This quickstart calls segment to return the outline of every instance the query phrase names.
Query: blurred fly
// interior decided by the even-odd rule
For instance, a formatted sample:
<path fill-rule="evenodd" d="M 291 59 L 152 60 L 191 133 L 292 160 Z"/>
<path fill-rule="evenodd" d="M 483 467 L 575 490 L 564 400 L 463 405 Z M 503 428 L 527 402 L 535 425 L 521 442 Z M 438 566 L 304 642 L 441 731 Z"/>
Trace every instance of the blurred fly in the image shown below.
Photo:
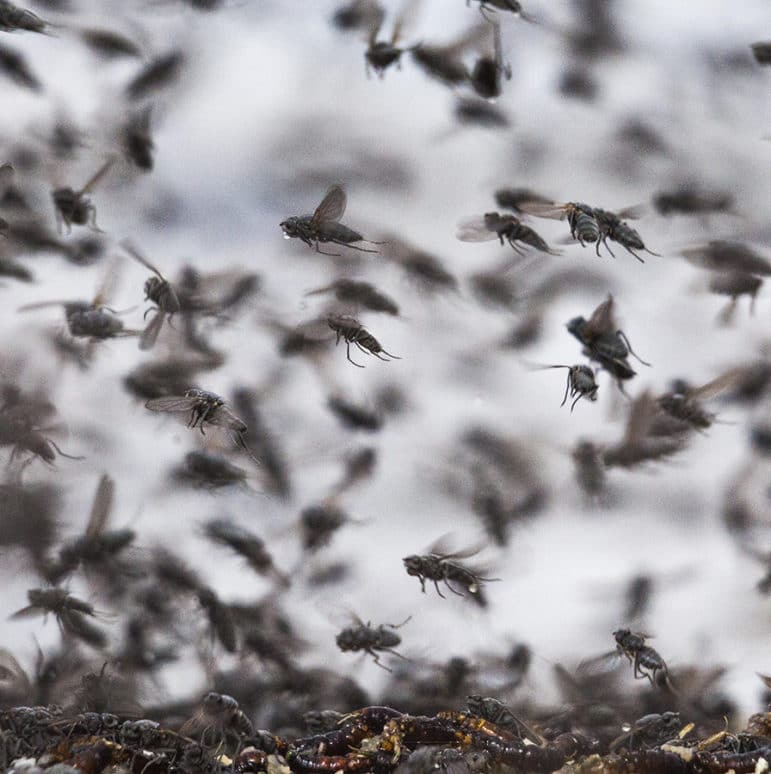
<path fill-rule="evenodd" d="M 631 354 L 644 365 L 651 365 L 635 354 L 626 335 L 618 326 L 613 313 L 614 303 L 613 296 L 609 293 L 607 299 L 596 308 L 588 320 L 581 316 L 574 318 L 567 323 L 567 330 L 584 345 L 583 354 L 603 365 L 608 361 L 614 361 L 626 363 L 627 358 Z"/>
<path fill-rule="evenodd" d="M 180 302 L 174 287 L 152 263 L 128 240 L 124 240 L 121 245 L 135 260 L 153 272 L 154 276 L 149 277 L 144 284 L 145 299 L 153 302 L 156 306 L 147 310 L 144 317 L 150 312 L 154 312 L 140 339 L 140 349 L 145 350 L 153 348 L 165 319 L 171 320 L 172 315 L 180 311 Z"/>
<path fill-rule="evenodd" d="M 315 245 L 317 252 L 328 255 L 339 256 L 340 254 L 322 251 L 319 247 L 319 243 L 330 243 L 348 247 L 357 251 L 375 253 L 379 251 L 355 246 L 353 243 L 363 241 L 375 244 L 379 243 L 364 239 L 362 235 L 339 222 L 346 209 L 347 199 L 344 189 L 339 185 L 332 185 L 312 215 L 292 216 L 280 223 L 286 239 L 299 238 L 309 246 Z"/>
<path fill-rule="evenodd" d="M 116 571 L 119 567 L 119 555 L 135 540 L 136 534 L 132 529 L 111 530 L 107 529 L 114 502 L 115 483 L 113 479 L 104 473 L 99 482 L 95 494 L 87 526 L 83 535 L 65 543 L 59 551 L 58 561 L 54 563 L 48 574 L 50 581 L 56 583 L 72 573 L 81 564 L 88 568 L 102 569 L 107 573 L 120 576 Z"/>
<path fill-rule="evenodd" d="M 416 12 L 419 0 L 404 0 L 404 6 L 395 21 L 393 31 L 390 39 L 386 41 L 377 40 L 383 21 L 383 16 L 374 17 L 370 26 L 368 42 L 369 46 L 365 54 L 367 72 L 369 76 L 370 67 L 382 78 L 386 70 L 395 63 L 400 70 L 402 54 L 408 51 L 414 50 L 415 46 L 407 48 L 403 48 L 397 45 L 404 29 Z"/>
<path fill-rule="evenodd" d="M 100 182 L 114 164 L 115 159 L 111 158 L 103 164 L 81 189 L 76 191 L 70 187 L 63 187 L 55 189 L 52 193 L 52 197 L 56 210 L 57 226 L 61 234 L 63 224 L 69 233 L 73 224 L 78 225 L 87 225 L 94 230 L 99 231 L 96 222 L 96 208 L 86 195 Z"/>
<path fill-rule="evenodd" d="M 0 31 L 4 31 L 11 32 L 17 30 L 22 30 L 40 33 L 44 33 L 49 24 L 31 11 L 21 8 L 6 0 L 0 0 Z"/>
<path fill-rule="evenodd" d="M 559 255 L 558 251 L 552 250 L 542 237 L 531 228 L 523 224 L 516 216 L 507 214 L 502 215 L 496 212 L 489 212 L 480 217 L 473 218 L 462 222 L 457 236 L 461 241 L 472 242 L 486 241 L 498 238 L 502 246 L 505 240 L 517 253 L 523 254 L 517 242 L 552 255 Z"/>
<path fill-rule="evenodd" d="M 160 56 L 146 64 L 142 69 L 130 82 L 126 88 L 126 95 L 133 100 L 143 99 L 152 93 L 165 88 L 170 85 L 178 78 L 185 60 L 183 55 L 180 51 L 175 50 Z"/>
<path fill-rule="evenodd" d="M 362 620 L 354 615 L 354 625 L 344 629 L 336 636 L 336 644 L 342 652 L 357 651 L 362 651 L 372 656 L 375 664 L 388 671 L 392 671 L 380 662 L 379 653 L 387 653 L 404 658 L 393 649 L 401 643 L 401 638 L 395 631 L 411 620 L 411 616 L 398 625 L 384 624 L 374 627 L 369 622 L 365 624 Z"/>
<path fill-rule="evenodd" d="M 148 172 L 153 169 L 154 161 L 153 155 L 154 145 L 151 130 L 152 105 L 148 105 L 140 110 L 130 114 L 126 122 L 121 129 L 121 143 L 125 157 L 139 169 Z"/>
<path fill-rule="evenodd" d="M 493 32 L 493 53 L 482 56 L 477 60 L 469 75 L 469 81 L 476 94 L 485 99 L 494 99 L 500 96 L 502 92 L 502 81 L 504 77 L 509 81 L 512 76 L 511 65 L 504 62 L 502 48 L 500 25 L 497 20 L 491 20 Z"/>
<path fill-rule="evenodd" d="M 0 48 L 0 70 L 6 75 L 15 83 L 34 92 L 41 92 L 43 88 L 41 83 L 30 67 L 25 57 L 19 52 L 12 48 L 2 45 Z"/>
<path fill-rule="evenodd" d="M 475 0 L 479 5 L 480 12 L 486 17 L 485 11 L 490 11 L 495 12 L 500 10 L 504 11 L 508 11 L 518 16 L 525 21 L 535 23 L 536 19 L 523 11 L 521 3 L 517 0 Z M 470 5 L 471 0 L 466 0 L 466 6 Z"/>

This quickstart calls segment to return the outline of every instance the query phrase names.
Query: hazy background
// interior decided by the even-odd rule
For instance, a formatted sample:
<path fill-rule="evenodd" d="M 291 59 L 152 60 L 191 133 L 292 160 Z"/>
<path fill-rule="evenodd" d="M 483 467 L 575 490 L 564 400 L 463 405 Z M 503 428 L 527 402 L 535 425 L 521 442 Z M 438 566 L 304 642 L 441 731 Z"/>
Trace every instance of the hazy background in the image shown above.
<path fill-rule="evenodd" d="M 173 333 L 163 332 L 155 354 L 141 353 L 132 339 L 104 342 L 89 372 L 59 366 L 41 334 L 64 326 L 61 308 L 18 314 L 17 307 L 37 300 L 92 297 L 105 266 L 75 267 L 46 252 L 28 258 L 35 284 L 3 280 L 0 320 L 3 371 L 31 387 L 45 384 L 70 430 L 62 448 L 87 460 L 32 464 L 27 479 L 53 479 L 66 485 L 66 521 L 73 534 L 83 529 L 99 475 L 106 471 L 117 479 L 117 504 L 111 524 L 137 528 L 139 551 L 163 540 L 186 554 L 226 600 L 248 600 L 269 592 L 270 586 L 197 534 L 202 519 L 227 514 L 264 536 L 279 568 L 298 571 L 282 601 L 314 646 L 302 661 L 356 671 L 365 686 L 376 687 L 388 676 L 369 661 L 336 651 L 334 639 L 346 607 L 377 623 L 414 618 L 401 632 L 406 657 L 439 659 L 480 650 L 501 653 L 517 640 L 529 643 L 537 657 L 525 691 L 551 692 L 551 664 L 575 662 L 613 647 L 611 632 L 623 624 L 623 587 L 633 573 L 645 571 L 660 579 L 650 614 L 640 624 L 672 667 L 695 661 L 728 665 L 726 686 L 748 712 L 760 707 L 758 672 L 768 672 L 769 606 L 754 587 L 763 570 L 737 550 L 720 520 L 725 491 L 749 457 L 747 412 L 733 407 L 671 463 L 631 472 L 609 471 L 612 505 L 587 503 L 574 481 L 569 449 L 583 436 L 610 442 L 623 434 L 624 402 L 604 373 L 597 403 L 562 409 L 563 371 L 529 372 L 521 362 L 580 363 L 580 346 L 563 328 L 570 317 L 589 314 L 612 290 L 624 330 L 651 368 L 640 367 L 628 391 L 665 390 L 670 379 L 684 376 L 698 384 L 769 349 L 769 291 L 762 289 L 753 318 L 742 300 L 732 328 L 715 325 L 726 299 L 706 294 L 707 275 L 677 257 L 682 248 L 714 238 L 747 240 L 762 252 L 771 248 L 771 142 L 771 70 L 755 65 L 748 46 L 771 30 L 768 0 L 688 3 L 622 0 L 612 4 L 623 51 L 590 64 L 599 92 L 593 102 L 567 98 L 556 89 L 570 56 L 565 33 L 581 21 L 569 1 L 527 3 L 541 26 L 501 13 L 504 52 L 514 74 L 498 104 L 511 117 L 510 129 L 458 128 L 452 113 L 455 95 L 416 68 L 408 56 L 382 79 L 365 75 L 363 41 L 330 26 L 336 2 L 230 0 L 217 13 L 199 14 L 180 3 L 130 3 L 71 3 L 71 12 L 37 11 L 61 25 L 52 36 L 4 35 L 0 41 L 23 51 L 45 86 L 34 96 L 1 79 L 0 161 L 20 142 L 40 143 L 56 117 L 66 117 L 86 133 L 78 156 L 26 181 L 55 224 L 47 189 L 56 184 L 81 185 L 115 146 L 115 127 L 126 114 L 121 92 L 138 63 L 97 61 L 73 36 L 75 25 L 108 26 L 135 37 L 150 56 L 180 46 L 188 57 L 179 85 L 159 95 L 153 112 L 156 168 L 145 176 L 120 163 L 93 194 L 100 226 L 114 243 L 129 235 L 169 277 L 188 261 L 203 271 L 238 267 L 260 273 L 262 289 L 241 315 L 212 333 L 229 360 L 199 385 L 227 396 L 235 386 L 261 387 L 276 378 L 263 403 L 265 419 L 284 445 L 296 484 L 291 501 L 236 491 L 213 494 L 172 487 L 168 473 L 202 438 L 147 410 L 124 390 L 121 379 L 137 364 L 176 345 Z M 519 314 L 482 307 L 463 278 L 513 256 L 507 247 L 456 241 L 458 221 L 494 209 L 493 190 L 504 185 L 531 187 L 559 201 L 584 201 L 612 209 L 648 202 L 656 191 L 690 181 L 735 195 L 737 215 L 666 219 L 651 213 L 638 223 L 647 246 L 663 255 L 640 263 L 618 247 L 616 260 L 575 244 L 554 258 L 537 253 L 508 271 L 526 295 L 529 279 L 570 265 L 587 279 L 563 290 L 545 313 L 543 339 L 519 353 L 497 347 Z M 401 317 L 362 314 L 363 323 L 398 360 L 386 364 L 356 353 L 365 370 L 347 364 L 343 347 L 331 351 L 322 369 L 279 357 L 269 318 L 292 327 L 321 313 L 324 297 L 302 295 L 338 276 L 337 262 L 281 237 L 280 220 L 313 210 L 331 182 L 345 183 L 350 203 L 343 221 L 373 240 L 391 232 L 439 256 L 460 281 L 459 292 L 432 297 L 411 284 L 383 250 L 346 266 L 347 275 L 370 281 L 399 301 Z M 466 494 L 450 491 L 445 478 L 462 432 L 476 423 L 530 443 L 550 489 L 545 513 L 514 530 L 509 547 L 484 551 L 494 577 L 487 612 L 453 595 L 444 601 L 405 574 L 401 560 L 451 531 L 460 547 L 484 535 Z M 354 519 L 317 558 L 303 566 L 295 525 L 301 508 L 324 498 L 340 475 L 342 455 L 365 442 L 379 449 L 376 474 L 340 500 Z M 367 404 L 386 383 L 403 388 L 409 408 L 372 437 L 343 430 L 324 406 L 330 390 Z M 447 42 L 481 17 L 461 0 L 425 0 L 404 42 Z M 36 620 L 4 624 L 1 641 L 29 665 L 34 653 L 33 632 L 43 645 L 58 638 L 56 623 Z M 141 326 L 143 268 L 125 258 L 114 305 L 131 328 Z M 0 620 L 25 604 L 25 590 L 38 582 L 6 556 Z M 329 557 L 349 562 L 353 573 L 339 586 L 315 590 L 302 581 L 309 570 Z M 647 153 L 618 138 L 619 127 L 635 118 L 662 137 L 664 150 Z M 171 671 L 166 691 L 206 689 L 203 672 L 189 661 Z M 539 220 L 530 223 L 554 246 L 567 234 L 566 224 Z M 387 2 L 386 34 L 401 3 Z M 78 579 L 70 590 L 99 602 Z M 759 480 L 771 481 L 767 461 Z"/>

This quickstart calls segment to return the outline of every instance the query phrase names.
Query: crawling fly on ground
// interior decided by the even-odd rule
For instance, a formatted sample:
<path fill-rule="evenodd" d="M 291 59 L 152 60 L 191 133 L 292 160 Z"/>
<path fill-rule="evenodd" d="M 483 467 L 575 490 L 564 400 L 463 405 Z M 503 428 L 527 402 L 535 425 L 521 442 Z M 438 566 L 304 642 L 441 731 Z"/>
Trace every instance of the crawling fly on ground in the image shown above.
<path fill-rule="evenodd" d="M 312 215 L 292 216 L 280 223 L 286 239 L 298 238 L 311 247 L 315 244 L 316 252 L 327 255 L 338 256 L 342 254 L 323 251 L 319 247 L 319 243 L 332 243 L 362 252 L 375 253 L 379 251 L 355 246 L 355 242 L 367 242 L 371 244 L 384 244 L 367 240 L 359 233 L 339 222 L 346 209 L 347 197 L 342 185 L 336 184 L 331 186 Z"/>

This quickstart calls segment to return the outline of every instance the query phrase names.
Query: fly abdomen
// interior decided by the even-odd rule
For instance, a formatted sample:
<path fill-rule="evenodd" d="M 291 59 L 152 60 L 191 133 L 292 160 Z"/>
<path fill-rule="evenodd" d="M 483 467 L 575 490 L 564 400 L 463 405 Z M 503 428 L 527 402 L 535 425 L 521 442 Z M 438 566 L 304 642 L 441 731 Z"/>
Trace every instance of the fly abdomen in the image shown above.
<path fill-rule="evenodd" d="M 586 243 L 595 243 L 599 238 L 599 229 L 598 224 L 590 208 L 586 205 L 576 204 L 573 211 L 570 216 L 569 222 L 571 227 L 571 235 L 579 241 L 583 245 Z"/>
<path fill-rule="evenodd" d="M 365 240 L 362 235 L 350 228 L 340 223 L 328 221 L 319 225 L 317 233 L 318 241 L 325 242 L 331 242 L 347 244 Z"/>

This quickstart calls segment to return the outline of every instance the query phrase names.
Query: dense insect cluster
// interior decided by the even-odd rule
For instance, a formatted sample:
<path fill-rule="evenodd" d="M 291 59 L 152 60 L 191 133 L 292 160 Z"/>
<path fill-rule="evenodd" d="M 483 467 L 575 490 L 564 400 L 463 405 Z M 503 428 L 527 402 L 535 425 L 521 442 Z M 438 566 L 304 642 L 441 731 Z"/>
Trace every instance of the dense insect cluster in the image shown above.
<path fill-rule="evenodd" d="M 104 1 L 100 17 L 78 0 L 29 0 L 34 10 L 0 0 L 0 295 L 0 619 L 0 772 L 70 774 L 647 774 L 764 774 L 771 763 L 771 670 L 764 647 L 771 580 L 771 361 L 766 282 L 771 273 L 766 118 L 771 43 L 755 39 L 769 15 L 763 0 L 745 0 L 726 23 L 720 0 L 644 13 L 621 0 L 322 0 L 302 4 L 215 0 Z"/>

